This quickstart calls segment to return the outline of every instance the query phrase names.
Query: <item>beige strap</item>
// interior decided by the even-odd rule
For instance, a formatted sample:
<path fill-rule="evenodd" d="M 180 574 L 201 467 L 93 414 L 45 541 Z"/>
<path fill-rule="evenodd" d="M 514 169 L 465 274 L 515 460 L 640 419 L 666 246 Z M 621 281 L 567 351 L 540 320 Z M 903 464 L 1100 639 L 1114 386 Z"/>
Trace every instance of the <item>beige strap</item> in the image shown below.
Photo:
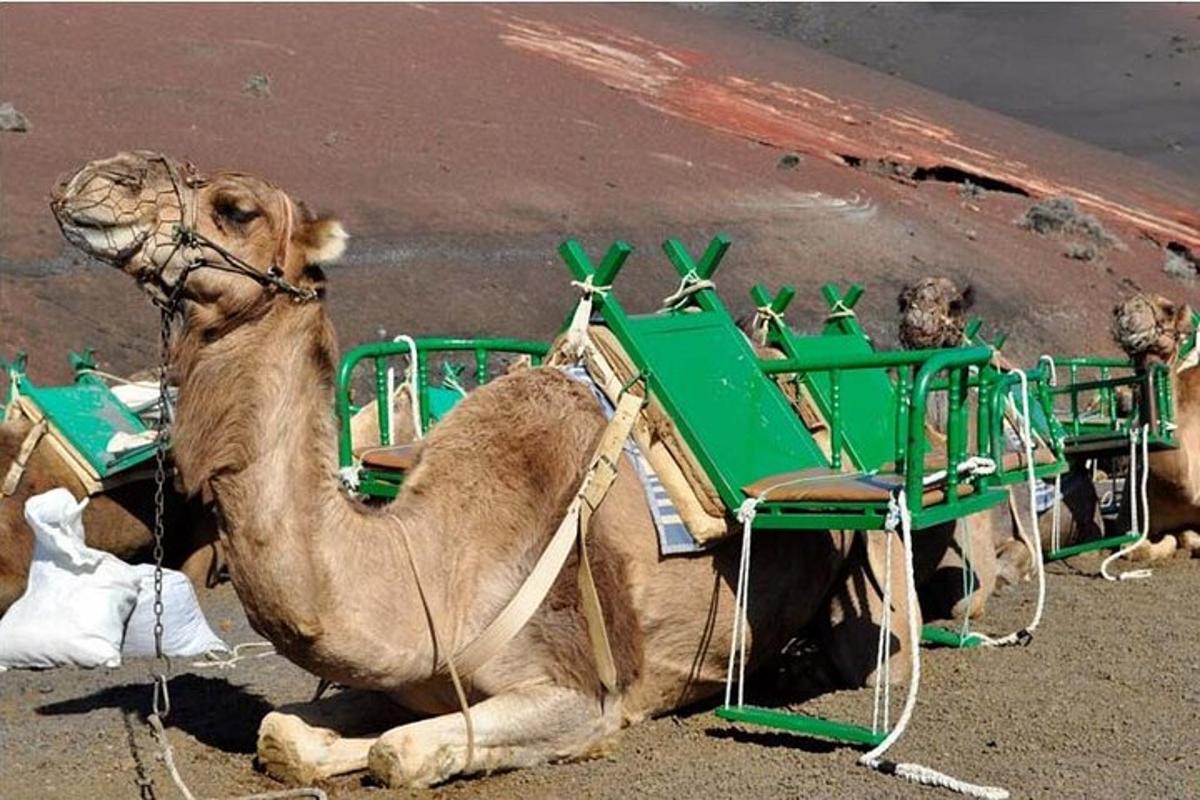
<path fill-rule="evenodd" d="M 641 407 L 642 398 L 628 392 L 620 398 L 615 412 L 602 435 L 579 490 L 569 506 L 564 518 L 532 570 L 514 596 L 482 632 L 453 656 L 461 674 L 470 674 L 485 663 L 519 632 L 540 606 L 560 572 L 574 544 L 580 544 L 580 585 L 584 611 L 601 681 L 611 690 L 616 684 L 615 669 L 594 584 L 586 558 L 585 531 L 580 524 L 584 504 L 588 507 L 587 519 L 599 505 L 615 477 L 619 454 Z M 439 672 L 447 668 L 449 658 L 438 663 Z"/>
<path fill-rule="evenodd" d="M 33 426 L 22 442 L 17 457 L 10 466 L 0 491 L 0 496 L 8 497 L 14 494 L 26 469 L 27 463 L 37 445 L 48 430 L 47 422 L 43 419 Z"/>
<path fill-rule="evenodd" d="M 459 673 L 455 663 L 456 659 L 443 648 L 432 611 L 423 587 L 423 582 L 408 537 L 406 528 L 400 523 L 399 528 L 403 545 L 430 631 L 436 654 L 446 653 L 445 659 L 439 662 L 439 671 L 443 663 L 449 673 L 464 718 L 466 735 L 466 768 L 470 767 L 474 753 L 474 729 L 468 701 Z"/>

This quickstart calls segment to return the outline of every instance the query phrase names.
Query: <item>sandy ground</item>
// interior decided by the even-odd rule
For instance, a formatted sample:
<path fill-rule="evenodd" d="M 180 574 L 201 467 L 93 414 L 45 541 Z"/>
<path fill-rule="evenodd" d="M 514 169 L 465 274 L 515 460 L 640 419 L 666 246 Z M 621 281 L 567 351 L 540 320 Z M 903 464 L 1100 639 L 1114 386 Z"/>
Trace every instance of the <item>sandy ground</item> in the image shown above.
<path fill-rule="evenodd" d="M 1185 598 L 1194 597 L 1199 562 L 1175 560 L 1156 566 L 1151 579 L 1110 584 L 1096 577 L 1098 558 L 1085 556 L 1051 568 L 1045 620 L 1029 648 L 968 651 L 924 649 L 921 694 L 912 724 L 891 755 L 947 771 L 956 777 L 1005 786 L 1018 798 L 1193 798 L 1200 787 L 1194 737 L 1200 729 L 1200 621 L 1177 610 Z M 359 775 L 325 784 L 331 797 L 493 798 L 768 797 L 950 797 L 948 792 L 914 787 L 855 765 L 857 750 L 761 729 L 743 729 L 717 720 L 706 705 L 630 728 L 611 757 L 454 782 L 437 790 L 381 790 Z M 176 796 L 141 717 L 149 708 L 148 661 L 139 660 L 110 671 L 11 672 L 0 676 L 0 795 L 7 800 L 134 798 L 139 759 L 161 799 Z M 229 672 L 176 665 L 168 730 L 179 768 L 198 797 L 225 797 L 280 788 L 252 766 L 257 721 L 274 705 L 308 699 L 316 679 L 277 656 L 242 662 Z M 229 585 L 207 593 L 202 601 L 210 621 L 231 644 L 256 640 Z M 1033 583 L 993 598 L 985 630 L 998 633 L 1025 623 L 1033 607 Z M 802 707 L 829 716 L 869 721 L 872 694 L 865 690 L 827 694 Z M 760 692 L 759 702 L 781 703 L 781 695 Z M 759 675 L 756 686 L 780 683 L 770 674 Z"/>

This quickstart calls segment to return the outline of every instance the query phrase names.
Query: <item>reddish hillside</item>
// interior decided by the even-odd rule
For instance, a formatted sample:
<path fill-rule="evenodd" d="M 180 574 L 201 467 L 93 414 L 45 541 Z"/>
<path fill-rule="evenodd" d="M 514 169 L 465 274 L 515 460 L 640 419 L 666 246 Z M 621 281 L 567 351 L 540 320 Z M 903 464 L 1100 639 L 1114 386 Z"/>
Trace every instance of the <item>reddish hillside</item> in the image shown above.
<path fill-rule="evenodd" d="M 125 281 L 99 267 L 86 266 L 61 242 L 46 205 L 55 177 L 90 158 L 129 148 L 153 148 L 188 157 L 204 168 L 227 166 L 263 174 L 318 208 L 337 211 L 355 236 L 346 265 L 332 274 L 332 310 L 346 345 L 387 331 L 551 335 L 572 301 L 567 276 L 553 253 L 556 241 L 573 234 L 597 251 L 618 235 L 640 246 L 617 287 L 633 307 L 651 308 L 673 283 L 656 243 L 677 234 L 698 248 L 717 230 L 736 239 L 719 280 L 727 298 L 744 308 L 749 284 L 792 282 L 802 290 L 792 322 L 814 326 L 820 282 L 859 280 L 869 289 L 861 308 L 869 328 L 890 341 L 890 316 L 899 284 L 922 274 L 941 272 L 976 284 L 983 314 L 1012 331 L 1015 352 L 1108 349 L 1108 308 L 1134 285 L 1197 301 L 1196 289 L 1163 273 L 1163 247 L 1171 242 L 1200 253 L 1200 196 L 1194 187 L 1148 165 L 1041 131 L 783 41 L 663 7 L 226 6 L 0 7 L 0 95 L 29 117 L 31 131 L 0 135 L 0 351 L 31 350 L 36 375 L 62 377 L 64 349 L 92 342 L 115 370 L 139 366 L 154 358 L 154 313 Z M 1023 231 L 1014 222 L 1036 198 L 1068 193 L 1124 243 L 1089 262 L 1067 259 L 1065 241 Z M 269 78 L 266 97 L 243 89 L 255 74 Z M 964 179 L 987 190 L 979 197 L 963 190 Z"/>

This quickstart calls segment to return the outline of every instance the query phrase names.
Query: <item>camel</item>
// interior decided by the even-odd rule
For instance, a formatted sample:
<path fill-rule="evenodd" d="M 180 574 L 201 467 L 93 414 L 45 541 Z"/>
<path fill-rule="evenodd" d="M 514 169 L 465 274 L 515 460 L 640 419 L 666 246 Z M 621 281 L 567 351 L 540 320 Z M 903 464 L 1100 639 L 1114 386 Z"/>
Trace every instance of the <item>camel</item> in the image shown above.
<path fill-rule="evenodd" d="M 369 712 L 334 710 L 342 696 L 266 715 L 259 730 L 258 757 L 270 773 L 287 780 L 307 781 L 367 768 L 386 785 L 430 786 L 456 776 L 599 755 L 612 747 L 622 727 L 714 695 L 724 684 L 740 547 L 728 542 L 696 556 L 661 559 L 642 487 L 623 458 L 615 482 L 591 519 L 588 550 L 617 669 L 616 689 L 601 691 L 580 601 L 574 555 L 530 620 L 469 676 L 460 700 L 440 663 L 472 641 L 520 587 L 576 493 L 605 421 L 587 386 L 544 366 L 505 375 L 472 392 L 424 438 L 419 458 L 392 504 L 369 508 L 341 491 L 337 475 L 332 399 L 337 343 L 324 303 L 325 268 L 342 254 L 347 236 L 339 221 L 316 215 L 268 182 L 239 172 L 202 173 L 162 155 L 139 150 L 88 163 L 55 190 L 51 207 L 67 240 L 128 275 L 158 302 L 178 303 L 183 323 L 173 334 L 170 365 L 180 392 L 173 450 L 183 491 L 215 505 L 232 582 L 252 625 L 288 659 L 319 676 L 351 688 L 383 693 L 397 703 L 384 731 L 377 699 Z M 806 630 L 813 631 L 845 682 L 860 685 L 872 679 L 880 606 L 877 587 L 879 539 L 896 548 L 895 538 L 838 532 L 758 536 L 752 560 L 748 644 L 751 670 Z M 906 630 L 903 597 L 893 603 L 894 631 Z M 893 654 L 912 646 L 905 636 L 895 636 Z"/>
<path fill-rule="evenodd" d="M 1178 364 L 1180 344 L 1191 332 L 1191 309 L 1161 296 L 1138 293 L 1114 307 L 1112 331 L 1114 339 L 1132 360 L 1136 370 L 1143 371 L 1156 364 L 1167 364 L 1174 376 L 1171 384 L 1178 448 L 1150 453 L 1147 492 L 1149 510 L 1149 540 L 1128 554 L 1131 560 L 1158 560 L 1174 555 L 1200 557 L 1200 439 L 1200 368 Z M 1129 509 L 1126 503 L 1120 518 L 1128 521 Z"/>
<path fill-rule="evenodd" d="M 34 537 L 24 518 L 24 505 L 28 498 L 57 487 L 67 488 L 77 498 L 86 497 L 87 491 L 74 472 L 44 438 L 32 450 L 14 494 L 0 497 L 0 616 L 25 592 L 33 551 Z M 88 546 L 112 553 L 127 561 L 146 557 L 153 543 L 153 488 L 146 480 L 121 485 L 91 498 L 82 516 Z M 166 523 L 172 534 L 165 539 L 165 565 L 182 569 L 197 588 L 215 584 L 220 563 L 215 538 L 215 526 L 197 503 L 188 503 L 168 486 L 165 496 Z M 0 476 L 7 475 L 33 425 L 22 417 L 15 417 L 0 424 Z"/>
<path fill-rule="evenodd" d="M 960 289 L 949 279 L 942 277 L 925 277 L 902 289 L 897 299 L 899 316 L 898 337 L 903 347 L 910 349 L 956 347 L 963 345 L 968 312 L 975 300 L 973 287 L 968 285 Z M 981 587 L 1016 583 L 1027 576 L 1032 565 L 1032 552 L 1016 535 L 1018 522 L 1030 519 L 1028 493 L 1023 484 L 1010 487 L 1011 508 L 999 507 L 974 515 L 962 523 L 971 531 L 972 562 L 978 575 Z M 1063 546 L 1103 537 L 1103 522 L 1100 516 L 1099 500 L 1089 474 L 1082 464 L 1072 462 L 1070 471 L 1061 477 L 1060 542 Z M 945 568 L 946 580 L 952 582 L 954 573 L 960 568 L 965 532 L 959 531 L 957 552 L 948 553 L 940 568 Z M 1048 550 L 1052 542 L 1053 513 L 1048 509 L 1038 515 L 1038 527 L 1044 550 Z M 930 425 L 935 430 L 944 430 L 944 421 L 937 418 L 945 409 L 931 409 Z M 997 351 L 994 356 L 998 367 L 1008 370 L 1016 366 Z"/>

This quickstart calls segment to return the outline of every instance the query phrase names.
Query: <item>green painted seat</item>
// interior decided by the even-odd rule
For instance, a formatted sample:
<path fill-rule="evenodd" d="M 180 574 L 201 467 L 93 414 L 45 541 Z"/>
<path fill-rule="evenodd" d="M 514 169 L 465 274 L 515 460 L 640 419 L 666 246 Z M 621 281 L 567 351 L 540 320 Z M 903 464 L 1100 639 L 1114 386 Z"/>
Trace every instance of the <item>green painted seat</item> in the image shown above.
<path fill-rule="evenodd" d="M 107 452 L 109 443 L 116 434 L 143 435 L 150 430 L 144 422 L 119 400 L 104 382 L 91 371 L 94 367 L 90 351 L 82 356 L 71 355 L 76 367 L 75 383 L 69 385 L 44 387 L 33 384 L 25 373 L 24 359 L 20 357 L 8 366 L 10 393 L 14 385 L 26 415 L 47 420 L 51 431 L 72 449 L 95 480 L 102 482 L 108 481 L 153 459 L 159 445 L 153 442 L 116 453 Z"/>
<path fill-rule="evenodd" d="M 905 449 L 912 446 L 907 425 L 901 438 L 893 421 L 889 442 L 872 442 L 869 471 L 900 462 L 899 480 L 878 476 L 872 487 L 847 485 L 857 478 L 843 475 L 839 458 L 828 459 L 771 375 L 797 369 L 790 359 L 779 362 L 761 361 L 714 291 L 704 283 L 712 275 L 730 242 L 718 236 L 697 265 L 678 241 L 668 239 L 663 248 L 683 280 L 681 291 L 691 304 L 650 314 L 626 314 L 610 286 L 632 248 L 624 242 L 616 242 L 596 269 L 576 241 L 564 242 L 559 251 L 577 281 L 608 288 L 592 297 L 597 311 L 643 378 L 648 392 L 662 404 L 730 512 L 773 481 L 810 481 L 813 485 L 775 502 L 773 493 L 758 506 L 754 526 L 763 529 L 792 530 L 832 528 L 866 530 L 883 528 L 889 492 L 871 491 L 881 485 L 907 488 L 917 529 L 991 505 L 1003 499 L 980 483 L 961 488 L 957 475 L 949 478 L 950 491 L 924 484 L 923 452 L 904 460 Z M 846 339 L 854 351 L 810 353 L 806 369 L 815 376 L 843 373 L 866 386 L 876 379 L 868 374 L 894 365 L 916 370 L 924 367 L 963 370 L 969 362 L 986 362 L 987 352 L 981 349 L 913 356 L 909 354 L 876 354 Z M 885 398 L 875 396 L 863 405 L 863 414 L 878 417 L 888 413 Z M 917 449 L 924 450 L 923 435 Z"/>

